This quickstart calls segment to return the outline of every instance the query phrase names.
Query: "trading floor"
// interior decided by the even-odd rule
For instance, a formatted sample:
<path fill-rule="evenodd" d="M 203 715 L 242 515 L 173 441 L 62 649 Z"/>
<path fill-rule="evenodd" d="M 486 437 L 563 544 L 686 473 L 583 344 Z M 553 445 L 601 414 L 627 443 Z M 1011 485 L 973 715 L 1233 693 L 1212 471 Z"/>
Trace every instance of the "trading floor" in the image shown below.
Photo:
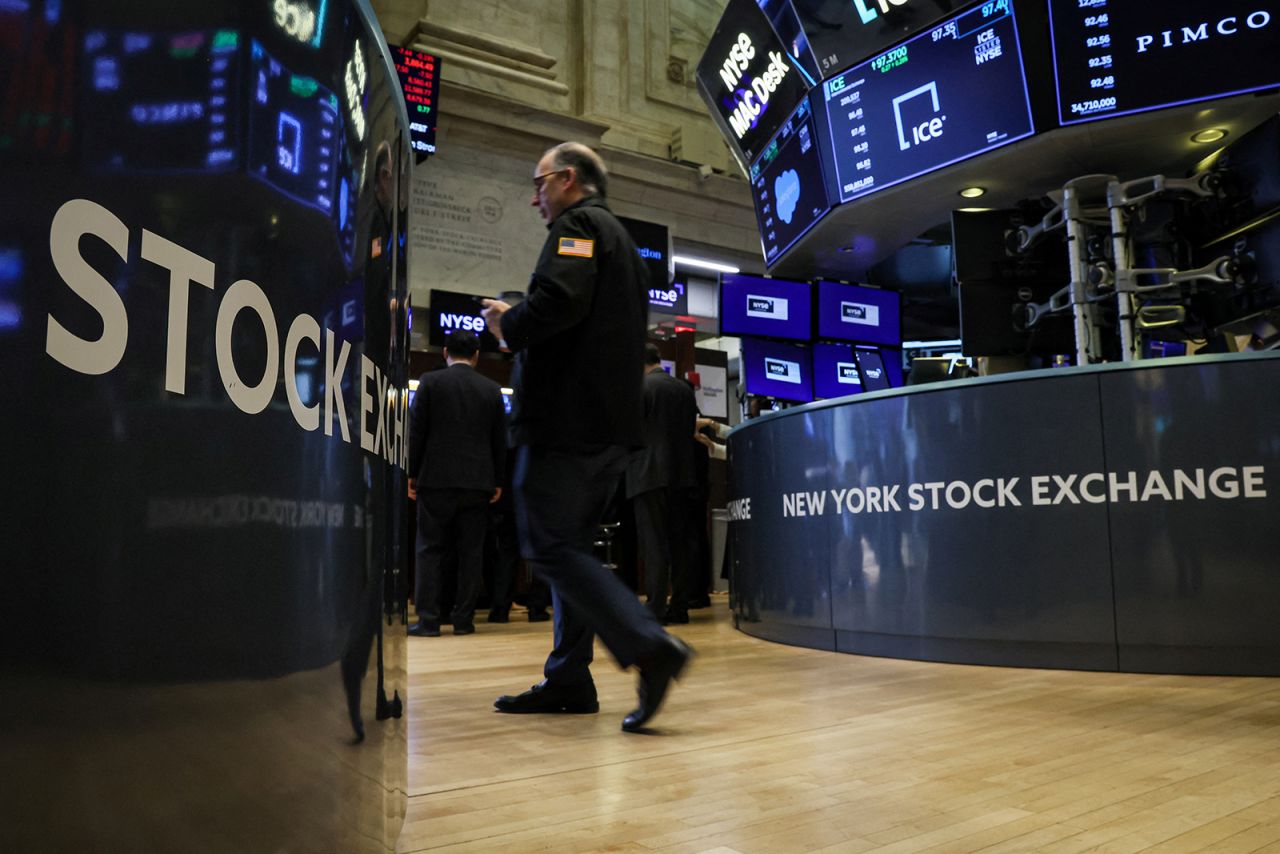
<path fill-rule="evenodd" d="M 403 852 L 650 852 L 776 854 L 791 852 L 1107 852 L 1280 851 L 1280 681 L 1268 678 L 1171 676 L 950 665 L 837 654 L 770 643 L 733 630 L 725 596 L 675 630 L 700 652 L 664 710 L 653 736 L 625 735 L 617 727 L 634 701 L 633 676 L 604 665 L 595 668 L 602 712 L 592 716 L 508 716 L 488 712 L 495 695 L 525 688 L 536 678 L 550 641 L 550 623 L 528 624 L 519 613 L 507 625 L 480 625 L 477 635 L 409 641 L 409 807 L 398 849 Z"/>

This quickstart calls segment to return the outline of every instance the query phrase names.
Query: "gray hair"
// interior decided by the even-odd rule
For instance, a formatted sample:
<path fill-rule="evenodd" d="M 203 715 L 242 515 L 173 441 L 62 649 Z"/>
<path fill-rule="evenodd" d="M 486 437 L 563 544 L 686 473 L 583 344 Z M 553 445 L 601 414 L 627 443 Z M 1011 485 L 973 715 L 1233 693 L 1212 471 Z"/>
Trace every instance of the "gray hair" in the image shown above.
<path fill-rule="evenodd" d="M 547 154 L 552 154 L 555 166 L 562 169 L 573 168 L 585 193 L 589 195 L 596 195 L 606 198 L 608 174 L 604 163 L 598 154 L 586 145 L 576 142 L 564 142 L 548 150 Z"/>

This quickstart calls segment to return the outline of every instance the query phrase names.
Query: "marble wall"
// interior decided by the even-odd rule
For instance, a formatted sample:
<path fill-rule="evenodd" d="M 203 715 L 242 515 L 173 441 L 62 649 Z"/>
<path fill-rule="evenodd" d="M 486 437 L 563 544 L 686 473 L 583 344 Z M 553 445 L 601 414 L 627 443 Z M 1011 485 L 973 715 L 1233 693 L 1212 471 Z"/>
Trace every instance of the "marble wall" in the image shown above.
<path fill-rule="evenodd" d="M 425 305 L 430 287 L 485 295 L 524 287 L 545 233 L 536 211 L 530 207 L 532 169 L 544 149 L 562 140 L 577 139 L 599 149 L 611 171 L 610 204 L 618 214 L 668 225 L 679 252 L 726 260 L 752 271 L 764 271 L 749 189 L 694 87 L 693 71 L 722 12 L 725 0 L 372 0 L 389 42 L 432 52 L 443 58 L 437 154 L 417 169 L 412 200 L 410 275 L 414 304 Z"/>

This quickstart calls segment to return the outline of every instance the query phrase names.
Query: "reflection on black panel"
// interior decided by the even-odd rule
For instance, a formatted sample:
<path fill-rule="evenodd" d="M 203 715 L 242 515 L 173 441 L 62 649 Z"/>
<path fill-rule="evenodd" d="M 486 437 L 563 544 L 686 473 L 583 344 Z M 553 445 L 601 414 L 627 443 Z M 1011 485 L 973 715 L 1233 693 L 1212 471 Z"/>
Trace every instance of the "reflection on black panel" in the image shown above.
<path fill-rule="evenodd" d="M 312 78 L 292 73 L 266 52 L 255 40 L 252 44 L 252 76 L 249 147 L 249 174 L 263 180 L 293 198 L 328 213 L 333 212 L 340 115 L 337 96 Z"/>
<path fill-rule="evenodd" d="M 81 74 L 85 105 L 83 157 L 90 168 L 133 173 L 189 171 L 230 171 L 238 167 L 238 130 L 236 53 L 239 37 L 235 31 L 227 30 L 167 34 L 94 30 L 85 35 Z"/>

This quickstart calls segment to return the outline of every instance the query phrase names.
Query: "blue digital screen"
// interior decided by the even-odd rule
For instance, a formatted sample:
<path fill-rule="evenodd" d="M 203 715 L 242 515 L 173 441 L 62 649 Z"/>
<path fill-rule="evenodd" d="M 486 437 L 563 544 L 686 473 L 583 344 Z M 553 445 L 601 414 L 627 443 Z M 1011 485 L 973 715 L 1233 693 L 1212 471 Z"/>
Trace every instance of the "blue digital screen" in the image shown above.
<path fill-rule="evenodd" d="M 89 30 L 85 35 L 81 70 L 84 105 L 83 159 L 91 168 L 121 173 L 227 172 L 239 166 L 239 116 L 237 66 L 238 32 L 227 30 L 159 34 L 140 31 Z"/>
<path fill-rule="evenodd" d="M 812 336 L 812 287 L 807 283 L 734 274 L 721 276 L 720 313 L 722 335 L 751 335 L 809 341 Z"/>
<path fill-rule="evenodd" d="M 336 95 L 312 78 L 294 74 L 273 57 L 256 40 L 252 42 L 249 121 L 250 122 L 248 172 L 293 198 L 329 214 L 336 214 L 340 232 L 349 213 L 350 189 L 339 186 L 337 176 L 338 151 L 341 144 L 339 103 Z M 338 202 L 335 210 L 335 188 Z"/>
<path fill-rule="evenodd" d="M 1124 2 L 1101 0 L 1051 0 L 1049 5 L 1060 122 L 1066 125 L 1251 92 L 1280 85 L 1280 65 L 1274 60 L 1280 49 L 1280 6 L 1273 0 L 1216 0 L 1212 3 Z"/>
<path fill-rule="evenodd" d="M 819 338 L 892 346 L 901 344 L 901 322 L 900 295 L 896 292 L 820 280 L 817 286 L 817 326 Z"/>
<path fill-rule="evenodd" d="M 876 391 L 892 387 L 890 376 L 881 354 L 878 350 L 862 349 L 855 349 L 855 357 L 864 381 L 864 386 L 867 391 Z"/>
<path fill-rule="evenodd" d="M 761 153 L 750 172 L 753 194 L 765 261 L 770 265 L 777 260 L 830 209 L 822 167 L 822 157 L 810 99 L 806 97 Z"/>
<path fill-rule="evenodd" d="M 855 359 L 853 345 L 820 342 L 813 345 L 813 365 L 814 391 L 817 398 L 828 399 L 841 397 L 859 393 L 864 391 L 860 372 Z"/>
<path fill-rule="evenodd" d="M 874 58 L 825 81 L 823 89 L 835 175 L 835 196 L 844 203 L 1032 135 L 1034 128 L 1011 0 L 993 0 L 951 19 Z"/>
<path fill-rule="evenodd" d="M 813 400 L 812 357 L 809 347 L 802 345 L 750 338 L 744 338 L 742 342 L 741 359 L 741 373 L 747 393 L 796 402 L 808 402 Z"/>

